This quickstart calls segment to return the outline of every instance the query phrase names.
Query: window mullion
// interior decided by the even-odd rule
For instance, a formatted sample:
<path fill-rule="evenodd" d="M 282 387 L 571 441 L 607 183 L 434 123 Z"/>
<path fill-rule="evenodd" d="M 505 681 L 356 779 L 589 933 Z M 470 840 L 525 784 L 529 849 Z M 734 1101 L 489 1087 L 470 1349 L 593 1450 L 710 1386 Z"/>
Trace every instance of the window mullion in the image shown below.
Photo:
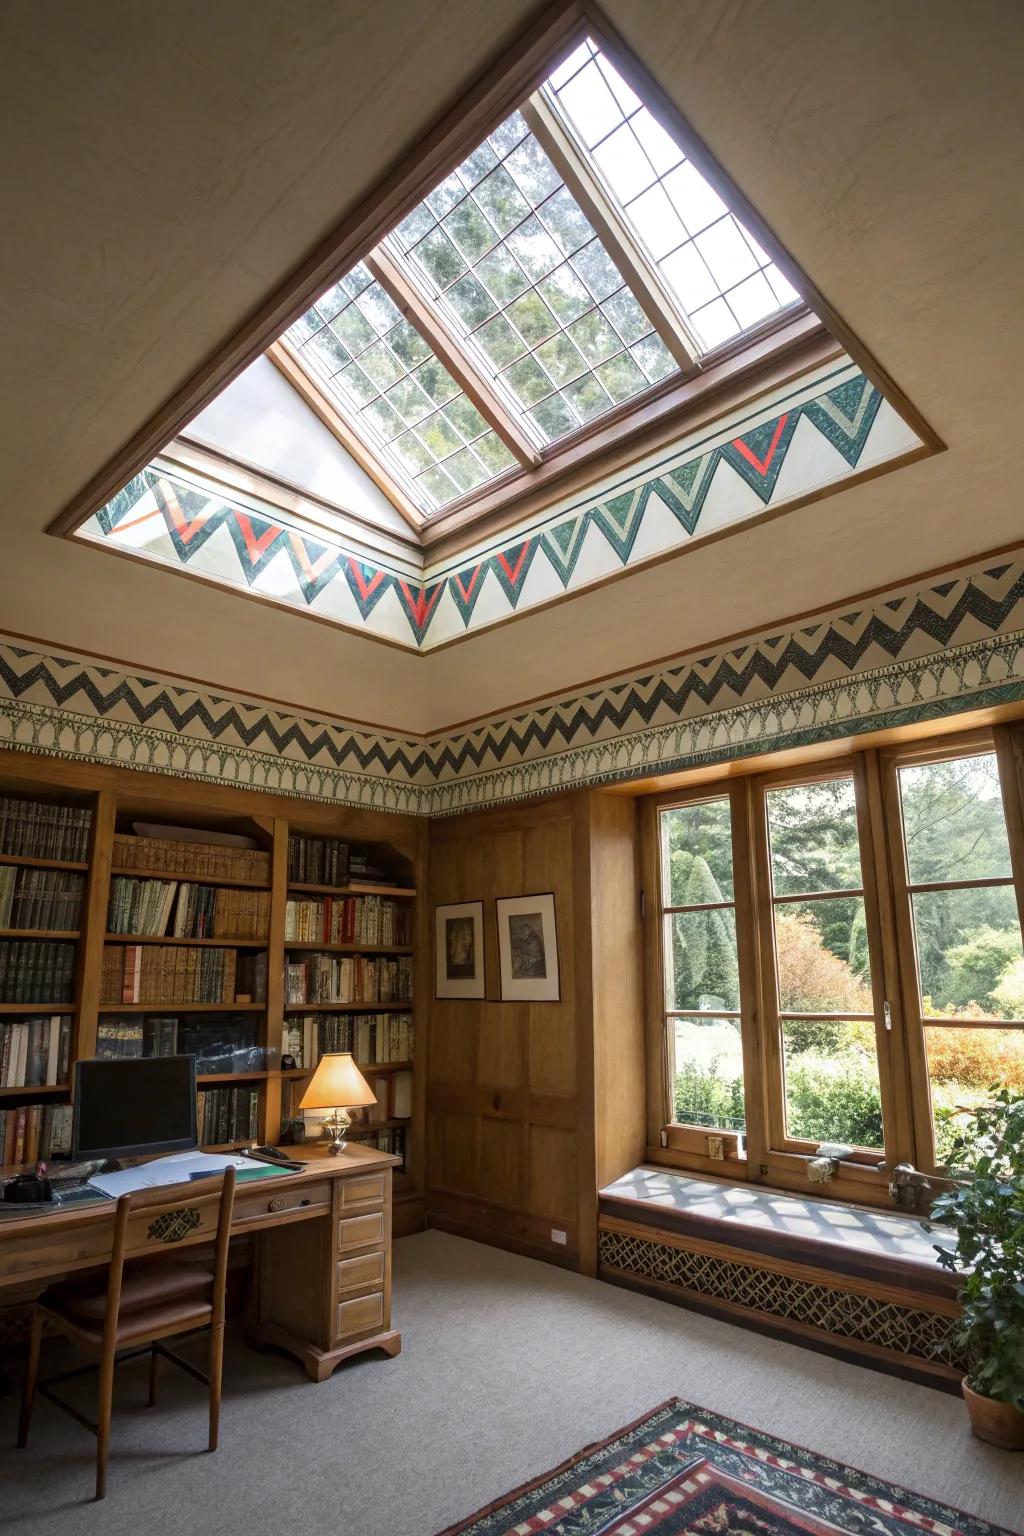
<path fill-rule="evenodd" d="M 880 761 L 880 784 L 882 814 L 885 830 L 885 855 L 891 899 L 891 943 L 896 976 L 890 1007 L 896 1000 L 901 1006 L 902 1050 L 913 1134 L 913 1153 L 910 1160 L 921 1168 L 934 1168 L 936 1158 L 922 1008 L 919 994 L 917 955 L 907 869 L 897 761 L 887 754 Z"/>
<path fill-rule="evenodd" d="M 893 913 L 893 898 L 884 820 L 881 778 L 877 751 L 869 751 L 854 758 L 854 774 L 867 938 L 875 1016 L 876 1048 L 882 1109 L 884 1154 L 889 1165 L 914 1158 L 915 1145 L 912 1104 L 907 1070 L 905 1017 L 900 982 L 900 968 Z"/>
<path fill-rule="evenodd" d="M 523 118 L 588 219 L 637 300 L 683 373 L 699 372 L 699 350 L 695 341 L 690 337 L 682 317 L 656 269 L 639 246 L 627 224 L 602 189 L 554 110 L 538 91 L 520 109 Z"/>
<path fill-rule="evenodd" d="M 744 779 L 730 786 L 730 799 L 733 851 L 733 866 L 740 1004 L 740 1029 L 744 1071 L 744 1095 L 746 1119 L 746 1147 L 749 1179 L 761 1178 L 768 1145 L 765 1067 L 761 1018 L 761 993 L 754 838 L 753 791 L 750 779 Z"/>
<path fill-rule="evenodd" d="M 477 368 L 466 351 L 445 328 L 391 254 L 381 245 L 364 259 L 364 265 L 457 381 L 469 399 L 523 468 L 535 468 L 541 463 L 541 455 L 511 411 L 506 407 L 491 382 Z"/>
<path fill-rule="evenodd" d="M 1019 724 L 1011 725 L 1002 724 L 994 727 L 993 734 L 1019 921 L 1024 935 L 1024 741 Z"/>

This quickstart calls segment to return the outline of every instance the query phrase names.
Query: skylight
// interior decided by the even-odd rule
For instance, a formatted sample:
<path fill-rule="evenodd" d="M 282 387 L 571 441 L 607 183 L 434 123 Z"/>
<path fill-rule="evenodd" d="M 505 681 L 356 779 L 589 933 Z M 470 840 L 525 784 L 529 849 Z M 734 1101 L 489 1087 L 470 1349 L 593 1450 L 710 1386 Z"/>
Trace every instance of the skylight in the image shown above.
<path fill-rule="evenodd" d="M 682 372 L 698 372 L 704 355 L 799 301 L 794 289 L 592 39 L 587 38 L 513 114 L 504 120 L 359 263 L 341 277 L 285 335 L 285 343 L 409 501 L 425 517 L 542 461 L 562 442 Z"/>
<path fill-rule="evenodd" d="M 725 342 L 799 299 L 799 295 L 677 144 L 627 84 L 595 42 L 588 38 L 549 78 L 543 89 L 572 127 L 636 235 L 671 290 L 704 352 Z"/>
<path fill-rule="evenodd" d="M 545 445 L 554 441 L 640 393 L 675 368 L 675 362 L 548 155 L 517 110 L 397 227 L 390 242 L 416 269 L 423 287 L 461 337 L 471 339 L 483 364 Z"/>

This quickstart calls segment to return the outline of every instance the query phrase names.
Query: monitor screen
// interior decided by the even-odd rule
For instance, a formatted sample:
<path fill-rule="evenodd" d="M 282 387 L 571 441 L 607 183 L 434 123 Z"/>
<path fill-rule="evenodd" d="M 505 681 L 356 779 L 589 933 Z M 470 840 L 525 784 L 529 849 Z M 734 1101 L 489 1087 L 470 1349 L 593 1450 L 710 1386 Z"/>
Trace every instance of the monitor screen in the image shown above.
<path fill-rule="evenodd" d="M 89 1059 L 78 1063 L 75 1073 L 73 1120 L 74 1155 L 81 1158 L 132 1156 L 191 1149 L 197 1147 L 196 1070 L 194 1055 L 126 1060 Z"/>

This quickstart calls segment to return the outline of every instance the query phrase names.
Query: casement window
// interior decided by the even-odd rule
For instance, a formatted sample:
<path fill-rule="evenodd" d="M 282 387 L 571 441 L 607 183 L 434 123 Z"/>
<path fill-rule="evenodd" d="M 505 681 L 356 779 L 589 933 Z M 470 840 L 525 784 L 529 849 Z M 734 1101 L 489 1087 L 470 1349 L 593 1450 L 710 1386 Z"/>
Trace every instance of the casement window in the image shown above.
<path fill-rule="evenodd" d="M 884 1201 L 889 1168 L 904 1160 L 932 1173 L 949 1165 L 962 1111 L 982 1101 L 997 1081 L 1024 1090 L 1024 959 L 1020 919 L 1024 846 L 1017 726 L 969 736 L 847 755 L 841 761 L 730 780 L 654 801 L 648 806 L 647 877 L 660 896 L 649 924 L 651 1154 L 713 1172 L 716 1164 L 753 1180 L 806 1186 L 807 1162 L 824 1142 L 848 1148 L 829 1191 L 852 1198 Z"/>

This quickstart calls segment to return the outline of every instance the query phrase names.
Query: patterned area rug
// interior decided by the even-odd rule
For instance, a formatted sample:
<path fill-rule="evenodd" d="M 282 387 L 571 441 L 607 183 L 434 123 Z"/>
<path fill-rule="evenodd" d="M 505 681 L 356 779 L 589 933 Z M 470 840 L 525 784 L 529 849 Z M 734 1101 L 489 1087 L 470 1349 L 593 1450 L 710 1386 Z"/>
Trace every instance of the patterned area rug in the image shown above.
<path fill-rule="evenodd" d="M 448 1530 L 442 1536 L 521 1536 L 543 1531 L 558 1536 L 838 1536 L 906 1536 L 923 1531 L 938 1536 L 1015 1536 L 999 1527 L 734 1422 L 674 1398 L 605 1440 Z"/>

